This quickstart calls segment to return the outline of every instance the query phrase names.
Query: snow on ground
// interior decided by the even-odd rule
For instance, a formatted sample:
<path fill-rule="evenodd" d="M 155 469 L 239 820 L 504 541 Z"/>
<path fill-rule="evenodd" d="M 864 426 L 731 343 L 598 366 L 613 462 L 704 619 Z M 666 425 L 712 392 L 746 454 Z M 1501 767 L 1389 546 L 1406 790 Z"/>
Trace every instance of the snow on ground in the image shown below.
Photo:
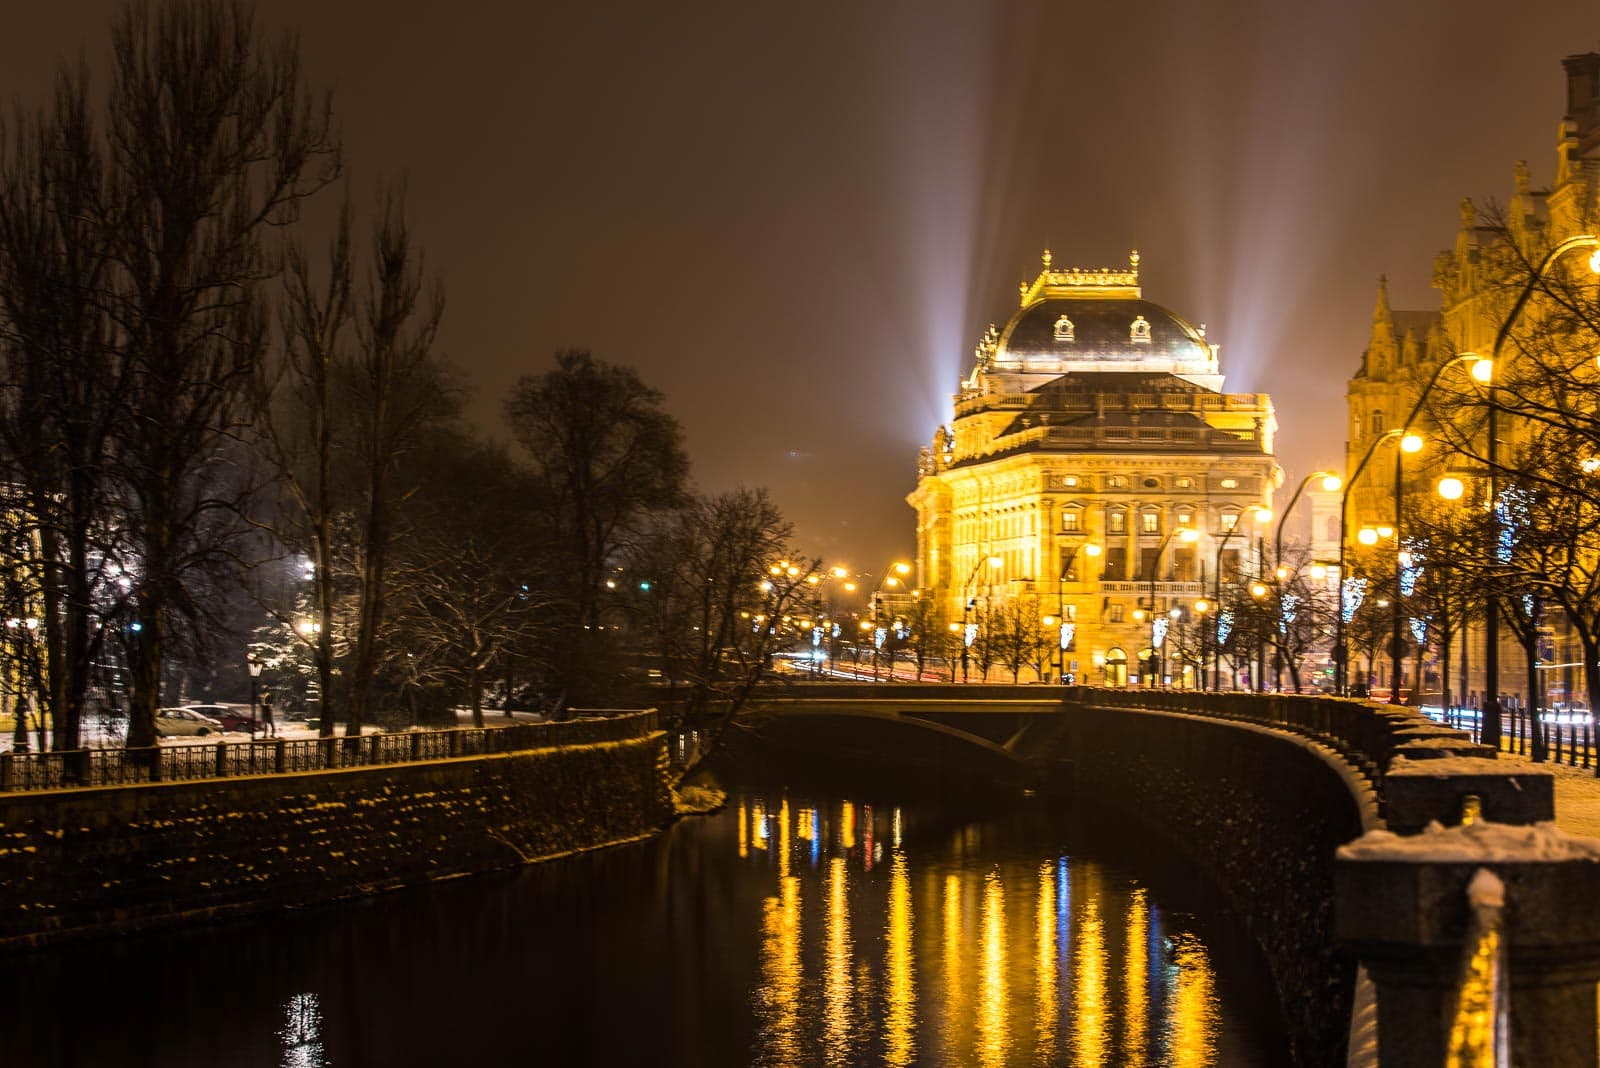
<path fill-rule="evenodd" d="M 1569 833 L 1600 837 L 1600 779 L 1596 778 L 1593 769 L 1546 763 L 1536 766 L 1550 771 L 1554 776 L 1556 824 Z"/>

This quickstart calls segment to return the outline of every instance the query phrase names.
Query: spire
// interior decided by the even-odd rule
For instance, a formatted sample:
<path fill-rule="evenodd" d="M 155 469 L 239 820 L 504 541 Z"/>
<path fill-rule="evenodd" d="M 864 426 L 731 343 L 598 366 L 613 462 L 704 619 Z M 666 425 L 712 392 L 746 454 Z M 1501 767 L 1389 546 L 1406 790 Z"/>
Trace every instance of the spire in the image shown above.
<path fill-rule="evenodd" d="M 1373 322 L 1375 326 L 1380 323 L 1392 325 L 1392 310 L 1387 289 L 1387 280 L 1386 275 L 1379 275 L 1376 303 L 1373 315 Z"/>

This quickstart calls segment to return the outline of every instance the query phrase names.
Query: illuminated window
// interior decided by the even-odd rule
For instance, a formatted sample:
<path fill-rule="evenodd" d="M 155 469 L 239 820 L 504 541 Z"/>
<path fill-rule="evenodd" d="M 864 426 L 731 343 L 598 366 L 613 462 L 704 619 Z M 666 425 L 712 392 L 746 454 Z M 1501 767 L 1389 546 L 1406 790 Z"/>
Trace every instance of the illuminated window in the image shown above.
<path fill-rule="evenodd" d="M 1384 413 L 1381 411 L 1372 411 L 1370 418 L 1371 433 L 1378 434 L 1384 432 Z"/>
<path fill-rule="evenodd" d="M 1080 578 L 1077 546 L 1069 546 L 1061 548 L 1060 555 L 1060 567 L 1059 574 L 1062 581 L 1067 582 L 1079 582 Z"/>
<path fill-rule="evenodd" d="M 1188 477 L 1180 477 L 1175 480 L 1174 487 L 1181 489 L 1188 489 L 1193 487 L 1193 480 Z"/>
<path fill-rule="evenodd" d="M 1130 327 L 1130 342 L 1137 344 L 1149 344 L 1151 340 L 1151 324 L 1141 315 L 1137 315 Z"/>
<path fill-rule="evenodd" d="M 1106 488 L 1125 488 L 1127 484 L 1127 480 L 1124 476 L 1116 475 L 1106 476 L 1105 483 Z"/>
<path fill-rule="evenodd" d="M 1067 476 L 1063 476 L 1061 481 L 1063 486 L 1069 488 L 1077 487 L 1079 483 L 1078 477 L 1069 475 Z"/>
<path fill-rule="evenodd" d="M 1062 512 L 1062 530 L 1066 532 L 1078 532 L 1082 530 L 1081 519 L 1081 514 L 1076 508 Z"/>
<path fill-rule="evenodd" d="M 1120 603 L 1111 603 L 1108 608 L 1108 622 L 1115 623 L 1122 623 L 1124 620 L 1124 606 Z"/>
<path fill-rule="evenodd" d="M 1056 321 L 1054 325 L 1054 340 L 1064 342 L 1071 342 L 1075 340 L 1075 331 L 1074 324 L 1067 315 L 1063 314 Z"/>
<path fill-rule="evenodd" d="M 1180 526 L 1188 526 L 1192 525 L 1193 519 L 1192 513 L 1187 511 L 1180 511 L 1177 515 L 1177 519 Z"/>
<path fill-rule="evenodd" d="M 1223 512 L 1220 517 L 1221 522 L 1221 526 L 1224 531 L 1230 531 L 1235 528 L 1238 520 L 1238 513 L 1229 511 L 1231 512 Z"/>
<path fill-rule="evenodd" d="M 1142 532 L 1146 534 L 1154 534 L 1159 533 L 1160 527 L 1160 519 L 1159 514 L 1152 512 L 1141 513 Z"/>
<path fill-rule="evenodd" d="M 1223 489 L 1236 489 L 1238 486 L 1238 478 L 1225 478 L 1220 481 L 1220 487 Z"/>
<path fill-rule="evenodd" d="M 1111 512 L 1108 517 L 1109 528 L 1110 532 L 1116 534 L 1125 533 L 1126 529 L 1126 517 L 1124 513 L 1120 512 Z"/>

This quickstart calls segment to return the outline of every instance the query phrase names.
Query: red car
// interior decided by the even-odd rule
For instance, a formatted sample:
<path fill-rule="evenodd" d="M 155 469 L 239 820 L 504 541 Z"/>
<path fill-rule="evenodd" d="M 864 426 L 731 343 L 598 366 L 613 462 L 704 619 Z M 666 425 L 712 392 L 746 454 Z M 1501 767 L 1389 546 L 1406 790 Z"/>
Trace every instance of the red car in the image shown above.
<path fill-rule="evenodd" d="M 242 709 L 233 706 L 208 704 L 184 706 L 186 711 L 194 712 L 218 721 L 226 731 L 250 731 L 252 721 L 248 708 Z M 258 729 L 260 721 L 258 717 L 256 722 Z"/>

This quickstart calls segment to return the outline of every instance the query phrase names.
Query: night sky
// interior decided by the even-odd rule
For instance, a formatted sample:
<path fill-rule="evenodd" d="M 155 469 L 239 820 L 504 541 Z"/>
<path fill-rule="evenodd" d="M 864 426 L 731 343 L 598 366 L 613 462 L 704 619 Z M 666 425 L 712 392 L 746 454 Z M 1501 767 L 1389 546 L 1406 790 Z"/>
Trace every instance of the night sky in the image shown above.
<path fill-rule="evenodd" d="M 797 524 L 803 548 L 867 571 L 914 549 L 914 515 L 901 498 L 913 487 L 917 449 L 943 419 L 984 324 L 1008 318 L 1045 245 L 1061 266 L 1121 265 L 1139 247 L 1145 296 L 1209 327 L 1232 391 L 1268 390 L 1278 406 L 1280 456 L 1292 477 L 1342 460 L 1345 386 L 1366 341 L 1377 275 L 1388 273 L 1395 307 L 1432 308 L 1431 257 L 1454 240 L 1459 198 L 1507 197 L 1514 160 L 1528 159 L 1536 186 L 1550 181 L 1563 102 L 1562 56 L 1600 48 L 1600 0 L 1142 3 L 576 4 L 294 0 L 260 5 L 265 25 L 298 29 L 311 83 L 332 90 L 358 195 L 386 174 L 407 173 L 414 226 L 449 293 L 441 346 L 471 384 L 473 422 L 502 437 L 501 399 L 517 376 L 547 369 L 558 347 L 590 347 L 600 359 L 636 366 L 684 425 L 700 489 L 765 484 Z M 98 69 L 108 48 L 109 0 L 13 5 L 0 46 L 0 86 L 8 98 L 42 100 L 57 58 L 82 51 Z"/>

